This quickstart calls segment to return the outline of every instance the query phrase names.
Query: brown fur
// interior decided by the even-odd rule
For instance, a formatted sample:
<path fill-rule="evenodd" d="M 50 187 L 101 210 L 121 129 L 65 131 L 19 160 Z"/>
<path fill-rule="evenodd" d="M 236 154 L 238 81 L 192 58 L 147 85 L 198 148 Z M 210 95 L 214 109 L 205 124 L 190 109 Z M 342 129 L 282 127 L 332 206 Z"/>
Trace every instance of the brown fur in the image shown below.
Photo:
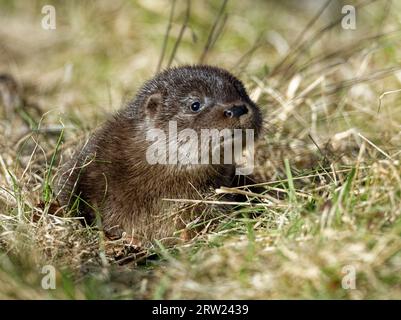
<path fill-rule="evenodd" d="M 98 212 L 105 230 L 109 233 L 117 235 L 124 231 L 142 243 L 148 243 L 156 239 L 163 240 L 176 238 L 175 232 L 183 227 L 192 219 L 204 210 L 204 206 L 193 206 L 180 211 L 181 206 L 169 201 L 163 201 L 162 198 L 183 199 L 200 199 L 213 188 L 236 185 L 235 165 L 198 165 L 184 166 L 168 164 L 149 164 L 145 158 L 146 150 L 152 143 L 146 140 L 146 131 L 152 128 L 168 129 L 168 120 L 178 121 L 178 131 L 184 128 L 191 128 L 199 132 L 203 128 L 214 128 L 218 129 L 231 128 L 252 128 L 258 133 L 261 128 L 261 117 L 259 109 L 249 98 L 241 82 L 224 70 L 208 66 L 187 66 L 166 70 L 146 83 L 134 100 L 96 131 L 82 150 L 78 151 L 67 165 L 61 176 L 59 199 L 63 205 L 72 206 L 77 196 L 81 199 L 78 209 L 90 221 L 95 217 L 94 212 Z M 194 95 L 209 103 L 203 110 L 195 114 L 189 110 L 185 99 Z M 245 104 L 250 111 L 238 118 L 227 118 L 223 111 L 235 104 Z"/>

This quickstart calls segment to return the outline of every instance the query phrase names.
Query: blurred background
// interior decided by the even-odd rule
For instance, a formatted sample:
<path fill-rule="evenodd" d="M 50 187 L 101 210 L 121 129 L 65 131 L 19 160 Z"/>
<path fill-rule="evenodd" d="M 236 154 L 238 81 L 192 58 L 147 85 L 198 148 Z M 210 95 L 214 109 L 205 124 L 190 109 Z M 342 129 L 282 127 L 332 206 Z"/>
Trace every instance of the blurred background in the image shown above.
<path fill-rule="evenodd" d="M 1 72 L 11 74 L 27 96 L 32 95 L 36 104 L 43 106 L 42 113 L 51 111 L 41 120 L 53 125 L 62 114 L 67 136 L 91 129 L 133 96 L 142 83 L 157 71 L 165 67 L 185 64 L 206 63 L 226 68 L 240 77 L 264 109 L 266 116 L 274 120 L 288 99 L 302 92 L 314 95 L 318 100 L 298 102 L 302 106 L 312 103 L 318 110 L 323 103 L 325 112 L 316 111 L 312 135 L 324 143 L 335 132 L 349 129 L 350 124 L 334 117 L 327 121 L 327 112 L 338 110 L 339 99 L 331 100 L 331 94 L 348 92 L 362 104 L 366 101 L 378 103 L 380 94 L 397 88 L 399 81 L 396 70 L 398 66 L 399 23 L 398 2 L 384 0 L 355 2 L 355 29 L 345 29 L 340 25 L 345 14 L 341 12 L 344 5 L 343 1 L 258 1 L 254 2 L 220 1 L 158 1 L 151 1 L 1 1 L 0 58 Z M 41 21 L 46 19 L 47 12 L 41 12 L 45 5 L 54 5 L 56 16 L 56 29 L 45 30 Z M 307 118 L 306 113 L 310 113 L 310 106 L 293 113 L 295 107 L 290 107 L 289 118 Z M 310 128 L 297 121 L 288 123 L 292 131 Z M 380 116 L 392 119 L 391 111 L 384 106 Z M 282 114 L 280 126 L 287 125 L 287 116 Z M 388 85 L 384 80 L 389 78 L 392 82 Z M 395 94 L 385 100 L 400 96 Z M 368 109 L 373 112 L 377 106 Z"/>

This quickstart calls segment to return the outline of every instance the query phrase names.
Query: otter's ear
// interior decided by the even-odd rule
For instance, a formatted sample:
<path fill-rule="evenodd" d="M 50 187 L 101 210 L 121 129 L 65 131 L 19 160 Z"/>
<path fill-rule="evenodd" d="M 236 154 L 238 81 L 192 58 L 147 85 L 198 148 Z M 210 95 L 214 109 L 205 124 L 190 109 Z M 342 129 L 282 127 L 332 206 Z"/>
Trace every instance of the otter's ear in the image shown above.
<path fill-rule="evenodd" d="M 156 115 L 158 111 L 162 106 L 162 95 L 159 93 L 155 93 L 150 96 L 147 99 L 144 106 L 145 108 L 145 113 L 152 118 Z"/>

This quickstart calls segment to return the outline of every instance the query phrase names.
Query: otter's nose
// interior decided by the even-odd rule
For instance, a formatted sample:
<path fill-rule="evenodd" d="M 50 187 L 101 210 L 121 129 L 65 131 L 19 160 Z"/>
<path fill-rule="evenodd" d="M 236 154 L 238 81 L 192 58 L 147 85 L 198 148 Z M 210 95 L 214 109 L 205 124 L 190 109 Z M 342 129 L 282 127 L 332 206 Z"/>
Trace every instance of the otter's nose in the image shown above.
<path fill-rule="evenodd" d="M 228 109 L 224 110 L 224 116 L 228 118 L 238 118 L 243 115 L 248 113 L 248 109 L 245 105 L 241 105 L 239 106 L 234 106 Z"/>

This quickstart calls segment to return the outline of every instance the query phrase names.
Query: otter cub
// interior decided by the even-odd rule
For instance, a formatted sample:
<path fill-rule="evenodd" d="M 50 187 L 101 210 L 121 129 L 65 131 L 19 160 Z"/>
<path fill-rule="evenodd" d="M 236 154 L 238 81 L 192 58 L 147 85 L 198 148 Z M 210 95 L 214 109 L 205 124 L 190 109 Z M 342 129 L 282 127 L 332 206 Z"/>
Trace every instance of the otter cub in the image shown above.
<path fill-rule="evenodd" d="M 154 140 L 149 139 L 149 132 L 165 132 L 167 137 L 172 122 L 176 127 L 178 132 L 189 127 L 198 134 L 204 129 L 253 129 L 256 137 L 261 129 L 262 119 L 258 106 L 251 101 L 242 83 L 228 72 L 220 68 L 202 65 L 172 68 L 164 71 L 145 83 L 138 93 L 135 99 L 97 130 L 82 149 L 77 151 L 62 173 L 59 185 L 59 200 L 62 205 L 75 208 L 89 220 L 100 217 L 105 232 L 112 235 L 120 235 L 124 232 L 143 245 L 156 239 L 161 240 L 177 238 L 176 231 L 181 229 L 197 214 L 201 214 L 205 207 L 201 206 L 181 209 L 176 203 L 164 199 L 200 199 L 213 188 L 236 186 L 238 179 L 235 170 L 235 164 L 219 164 L 207 163 L 191 164 L 149 161 L 149 148 L 154 145 Z M 173 142 L 168 138 L 166 149 L 168 157 L 175 157 L 168 152 Z M 191 157 L 198 152 L 198 146 L 188 150 Z M 176 146 L 182 144 L 182 141 L 177 141 Z M 171 217 L 175 209 L 177 214 Z"/>

